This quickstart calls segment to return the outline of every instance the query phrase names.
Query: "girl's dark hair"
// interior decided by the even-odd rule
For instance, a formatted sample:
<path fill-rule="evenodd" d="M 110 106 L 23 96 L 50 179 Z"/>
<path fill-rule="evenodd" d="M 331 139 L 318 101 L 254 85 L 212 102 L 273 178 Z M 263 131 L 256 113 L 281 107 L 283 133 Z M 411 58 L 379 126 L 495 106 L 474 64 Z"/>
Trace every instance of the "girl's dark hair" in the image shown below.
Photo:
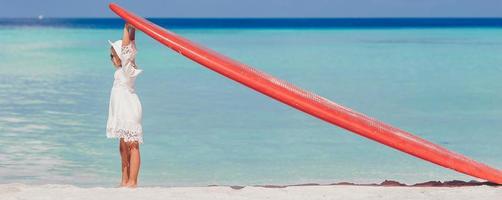
<path fill-rule="evenodd" d="M 121 66 L 121 61 L 113 47 L 110 47 L 110 49 L 112 52 L 110 55 L 112 60 L 114 58 L 112 57 L 117 57 L 120 62 L 119 61 L 119 66 Z"/>

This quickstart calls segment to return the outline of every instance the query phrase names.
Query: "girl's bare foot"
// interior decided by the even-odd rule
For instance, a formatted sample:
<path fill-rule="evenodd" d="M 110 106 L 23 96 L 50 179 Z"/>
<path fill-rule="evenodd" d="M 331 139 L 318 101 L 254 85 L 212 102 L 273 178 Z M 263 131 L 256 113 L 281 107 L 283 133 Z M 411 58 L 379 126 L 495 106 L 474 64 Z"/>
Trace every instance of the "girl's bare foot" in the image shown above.
<path fill-rule="evenodd" d="M 120 185 L 120 187 L 126 187 L 127 186 L 127 182 L 121 182 Z"/>
<path fill-rule="evenodd" d="M 137 187 L 137 183 L 133 182 L 128 182 L 125 186 L 125 187 L 132 188 L 136 188 Z"/>

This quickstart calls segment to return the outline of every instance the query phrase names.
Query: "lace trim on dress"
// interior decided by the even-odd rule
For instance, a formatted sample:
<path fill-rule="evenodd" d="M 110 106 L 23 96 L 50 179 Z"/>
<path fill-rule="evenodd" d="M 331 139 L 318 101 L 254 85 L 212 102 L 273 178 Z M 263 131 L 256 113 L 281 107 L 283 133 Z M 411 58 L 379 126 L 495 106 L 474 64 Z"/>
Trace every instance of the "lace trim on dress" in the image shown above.
<path fill-rule="evenodd" d="M 117 130 L 111 129 L 107 129 L 107 131 L 112 133 L 114 134 L 107 134 L 108 138 L 123 138 L 125 142 L 132 142 L 136 141 L 141 144 L 143 143 L 143 141 L 142 136 L 135 132 L 132 132 L 128 130 L 119 129 Z"/>
<path fill-rule="evenodd" d="M 125 142 L 138 141 L 139 143 L 143 143 L 143 136 L 142 127 L 140 124 L 134 123 L 118 122 L 114 122 L 116 123 L 111 123 L 107 125 L 107 137 L 110 138 L 123 138 Z"/>

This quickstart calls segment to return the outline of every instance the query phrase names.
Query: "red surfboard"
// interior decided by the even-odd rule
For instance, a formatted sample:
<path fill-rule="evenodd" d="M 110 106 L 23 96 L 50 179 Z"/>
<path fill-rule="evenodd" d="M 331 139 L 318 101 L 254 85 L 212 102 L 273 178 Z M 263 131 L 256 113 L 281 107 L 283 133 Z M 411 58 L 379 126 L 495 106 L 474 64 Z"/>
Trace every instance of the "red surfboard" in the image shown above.
<path fill-rule="evenodd" d="M 291 84 L 248 66 L 188 40 L 124 9 L 115 4 L 110 4 L 110 9 L 129 23 L 154 39 L 184 56 L 224 76 L 240 83 L 254 90 L 308 114 L 367 138 L 422 159 L 453 170 L 498 184 L 502 184 L 502 171 L 496 169 L 457 153 L 448 150 L 440 146 L 401 130 L 347 108 L 320 96 L 297 87 Z"/>

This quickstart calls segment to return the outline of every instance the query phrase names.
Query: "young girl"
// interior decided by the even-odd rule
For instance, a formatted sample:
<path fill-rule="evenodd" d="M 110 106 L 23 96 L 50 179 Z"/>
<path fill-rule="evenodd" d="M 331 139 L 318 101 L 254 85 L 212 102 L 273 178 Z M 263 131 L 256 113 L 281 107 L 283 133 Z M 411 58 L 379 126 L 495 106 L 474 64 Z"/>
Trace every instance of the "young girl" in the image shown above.
<path fill-rule="evenodd" d="M 142 108 L 138 97 L 135 91 L 135 78 L 143 71 L 138 69 L 135 63 L 136 50 L 135 43 L 135 28 L 126 23 L 124 27 L 122 39 L 114 42 L 108 41 L 111 45 L 110 52 L 111 61 L 116 69 L 114 76 L 114 82 L 111 91 L 109 106 L 109 113 L 106 132 L 108 138 L 120 138 L 119 147 L 122 163 L 122 180 L 120 186 L 125 187 L 136 187 L 138 174 L 140 166 L 140 155 L 139 146 L 143 141 L 143 135 L 141 122 L 142 120 Z"/>

